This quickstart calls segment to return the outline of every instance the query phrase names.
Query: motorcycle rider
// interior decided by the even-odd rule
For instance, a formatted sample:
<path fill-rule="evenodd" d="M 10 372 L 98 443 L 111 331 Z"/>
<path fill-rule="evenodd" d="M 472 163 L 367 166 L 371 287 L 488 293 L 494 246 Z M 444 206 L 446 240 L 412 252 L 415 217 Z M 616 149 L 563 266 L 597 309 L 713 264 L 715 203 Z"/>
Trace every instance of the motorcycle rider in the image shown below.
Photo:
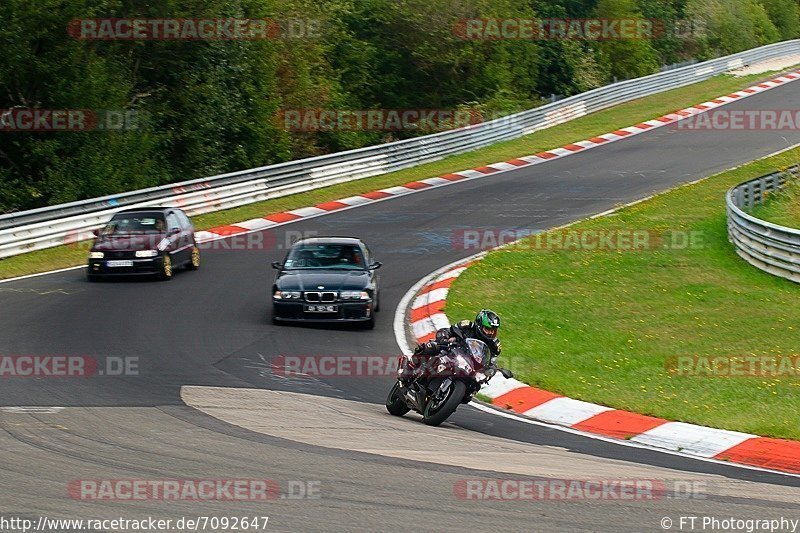
<path fill-rule="evenodd" d="M 435 339 L 418 345 L 415 350 L 413 355 L 404 357 L 401 375 L 401 381 L 417 379 L 426 366 L 429 358 L 438 354 L 442 348 L 452 343 L 462 342 L 469 337 L 484 342 L 492 353 L 491 364 L 494 365 L 501 350 L 501 344 L 497 336 L 500 325 L 500 317 L 490 309 L 482 309 L 477 315 L 474 322 L 463 320 L 447 328 L 441 328 L 436 333 Z"/>

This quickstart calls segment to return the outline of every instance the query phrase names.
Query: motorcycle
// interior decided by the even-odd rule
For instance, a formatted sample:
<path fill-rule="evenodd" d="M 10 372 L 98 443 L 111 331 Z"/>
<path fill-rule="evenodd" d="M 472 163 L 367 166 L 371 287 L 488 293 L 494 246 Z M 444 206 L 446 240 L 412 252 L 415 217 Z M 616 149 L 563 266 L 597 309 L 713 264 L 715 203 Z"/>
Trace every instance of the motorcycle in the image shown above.
<path fill-rule="evenodd" d="M 438 355 L 429 358 L 424 368 L 417 369 L 411 377 L 407 375 L 410 356 L 401 356 L 398 367 L 398 379 L 390 391 L 386 401 L 386 407 L 389 413 L 396 416 L 402 416 L 412 410 L 422 414 L 425 425 L 438 426 L 453 414 L 459 405 L 469 403 L 484 384 L 490 380 L 498 371 L 506 378 L 510 378 L 514 375 L 508 370 L 496 367 L 491 351 L 485 343 L 477 339 L 467 338 L 463 342 L 451 343 L 442 348 Z"/>

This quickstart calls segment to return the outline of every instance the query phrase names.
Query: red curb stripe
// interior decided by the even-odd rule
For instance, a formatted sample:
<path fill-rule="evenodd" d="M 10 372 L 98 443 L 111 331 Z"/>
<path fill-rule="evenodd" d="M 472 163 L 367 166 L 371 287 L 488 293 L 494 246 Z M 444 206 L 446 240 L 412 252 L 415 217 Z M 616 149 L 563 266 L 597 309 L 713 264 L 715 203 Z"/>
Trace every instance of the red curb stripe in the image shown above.
<path fill-rule="evenodd" d="M 742 91 L 750 94 L 755 93 L 758 91 L 751 89 L 747 88 L 749 89 L 745 89 Z"/>
<path fill-rule="evenodd" d="M 771 88 L 771 86 L 765 83 L 762 83 L 757 85 L 758 87 L 767 88 Z M 747 91 L 748 89 L 744 90 Z"/>
<path fill-rule="evenodd" d="M 280 223 L 287 222 L 295 220 L 302 218 L 301 216 L 294 214 L 286 212 L 269 215 L 264 218 L 273 222 Z"/>
<path fill-rule="evenodd" d="M 612 133 L 620 136 L 624 136 L 631 135 L 631 132 L 630 132 L 623 130 L 616 130 L 613 132 Z"/>
<path fill-rule="evenodd" d="M 733 447 L 715 456 L 716 459 L 795 473 L 800 473 L 800 442 L 762 437 L 755 437 Z"/>
<path fill-rule="evenodd" d="M 619 410 L 614 410 L 601 413 L 570 427 L 580 430 L 621 439 L 626 439 L 644 432 L 659 426 L 667 422 L 667 420 L 662 419 Z"/>
<path fill-rule="evenodd" d="M 386 192 L 380 191 L 374 191 L 366 193 L 359 195 L 369 199 L 376 200 L 392 196 L 391 194 Z"/>
<path fill-rule="evenodd" d="M 429 184 L 419 181 L 412 181 L 414 182 L 410 182 L 403 185 L 401 186 L 407 188 L 417 190 L 427 188 L 433 186 Z"/>
<path fill-rule="evenodd" d="M 721 104 L 725 103 L 725 101 L 720 99 L 715 99 L 713 100 L 710 101 L 717 104 Z"/>
<path fill-rule="evenodd" d="M 579 145 L 573 144 L 569 144 L 562 147 L 562 148 L 575 152 L 582 150 L 586 149 L 585 148 Z"/>
<path fill-rule="evenodd" d="M 693 108 L 701 110 L 705 110 L 710 108 L 708 106 L 700 105 L 695 105 L 697 106 L 693 106 Z"/>
<path fill-rule="evenodd" d="M 435 338 L 436 334 L 435 332 L 431 332 L 421 337 L 418 337 L 417 342 L 422 343 L 426 342 Z"/>
<path fill-rule="evenodd" d="M 553 154 L 549 152 L 541 152 L 533 155 L 537 157 L 544 159 L 552 159 L 558 157 L 556 154 Z"/>
<path fill-rule="evenodd" d="M 410 316 L 411 322 L 416 322 L 437 313 L 442 312 L 445 306 L 445 300 L 441 300 L 439 301 L 435 301 L 416 309 L 412 309 Z"/>
<path fill-rule="evenodd" d="M 331 201 L 319 204 L 314 207 L 328 211 L 332 211 L 340 209 L 345 207 L 349 207 L 349 205 L 338 201 Z"/>
<path fill-rule="evenodd" d="M 731 98 L 740 98 L 740 95 L 733 93 L 726 95 Z"/>
<path fill-rule="evenodd" d="M 666 123 L 672 122 L 676 119 L 673 118 L 669 118 L 665 116 L 664 116 L 654 119 L 661 122 Z"/>
<path fill-rule="evenodd" d="M 484 166 L 476 168 L 473 170 L 486 174 L 491 174 L 499 171 L 498 169 L 488 166 Z"/>
<path fill-rule="evenodd" d="M 239 226 L 233 225 L 225 225 L 217 227 L 206 231 L 220 235 L 228 236 L 246 232 L 250 230 Z"/>
<path fill-rule="evenodd" d="M 465 179 L 465 176 L 458 174 L 446 174 L 438 177 L 451 181 L 456 181 L 460 180 Z"/>
<path fill-rule="evenodd" d="M 778 83 L 783 83 L 783 80 L 778 79 L 780 78 L 777 78 L 770 80 L 771 82 Z"/>
<path fill-rule="evenodd" d="M 455 279 L 456 278 L 448 278 L 443 280 L 435 282 L 435 283 L 427 285 L 420 290 L 418 294 L 419 295 L 425 294 L 433 290 L 441 288 L 449 288 Z"/>
<path fill-rule="evenodd" d="M 589 141 L 600 144 L 601 143 L 608 142 L 608 139 L 606 139 L 602 137 L 593 137 L 587 140 L 589 140 Z"/>
<path fill-rule="evenodd" d="M 641 129 L 648 129 L 653 127 L 652 125 L 641 122 L 643 123 L 636 124 L 635 127 L 637 127 Z"/>
<path fill-rule="evenodd" d="M 493 399 L 492 403 L 503 408 L 512 410 L 518 413 L 522 413 L 547 402 L 553 399 L 561 397 L 560 395 L 526 386 L 511 391 Z"/>
<path fill-rule="evenodd" d="M 531 164 L 532 163 L 519 159 L 512 159 L 505 162 L 507 163 L 516 166 L 526 166 Z"/>

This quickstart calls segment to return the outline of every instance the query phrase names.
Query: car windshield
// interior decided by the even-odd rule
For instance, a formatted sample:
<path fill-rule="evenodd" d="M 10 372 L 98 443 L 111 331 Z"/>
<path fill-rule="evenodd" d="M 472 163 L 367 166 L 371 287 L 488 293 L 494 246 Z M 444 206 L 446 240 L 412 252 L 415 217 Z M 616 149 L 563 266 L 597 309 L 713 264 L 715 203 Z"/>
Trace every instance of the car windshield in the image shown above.
<path fill-rule="evenodd" d="M 284 268 L 292 270 L 299 269 L 330 269 L 363 270 L 367 268 L 360 246 L 345 244 L 314 244 L 296 246 L 290 251 L 284 264 Z"/>
<path fill-rule="evenodd" d="M 124 213 L 115 215 L 107 225 L 103 229 L 101 233 L 105 235 L 136 234 L 143 233 L 163 233 L 166 227 L 165 218 L 162 213 Z"/>

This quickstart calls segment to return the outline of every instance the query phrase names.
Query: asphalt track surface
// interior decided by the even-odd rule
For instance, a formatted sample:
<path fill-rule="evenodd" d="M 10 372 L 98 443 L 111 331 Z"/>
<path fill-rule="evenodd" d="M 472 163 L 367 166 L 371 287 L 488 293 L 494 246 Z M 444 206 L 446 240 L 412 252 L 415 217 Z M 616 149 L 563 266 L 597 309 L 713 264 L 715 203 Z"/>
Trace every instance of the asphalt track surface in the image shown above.
<path fill-rule="evenodd" d="M 80 355 L 140 358 L 141 375 L 124 377 L 5 379 L 0 388 L 0 406 L 64 406 L 55 413 L 0 412 L 0 514 L 70 518 L 267 514 L 272 530 L 406 530 L 410 527 L 440 530 L 529 530 L 658 531 L 661 516 L 700 515 L 747 518 L 800 517 L 799 498 L 777 498 L 798 491 L 800 479 L 612 444 L 541 426 L 524 424 L 463 406 L 428 442 L 431 456 L 382 450 L 371 453 L 350 443 L 346 435 L 332 435 L 329 442 L 312 440 L 321 420 L 307 421 L 288 437 L 284 429 L 256 429 L 188 407 L 181 398 L 182 386 L 250 388 L 315 395 L 320 405 L 365 406 L 354 419 L 384 448 L 398 435 L 430 434 L 410 416 L 399 429 L 382 406 L 391 378 L 283 378 L 270 365 L 278 355 L 385 355 L 398 353 L 392 326 L 393 312 L 405 292 L 422 277 L 445 264 L 475 252 L 452 247 L 451 234 L 461 229 L 547 229 L 730 168 L 800 142 L 799 131 L 680 131 L 665 127 L 551 162 L 384 201 L 267 230 L 264 242 L 286 243 L 286 232 L 362 237 L 385 266 L 381 269 L 381 310 L 376 329 L 272 325 L 270 319 L 271 261 L 282 259 L 286 247 L 280 244 L 260 250 L 206 250 L 199 272 L 179 272 L 170 283 L 133 280 L 88 284 L 81 269 L 0 284 L 0 353 L 8 355 Z M 619 471 L 657 479 L 712 479 L 712 485 L 738 487 L 738 493 L 688 500 L 666 498 L 653 502 L 462 501 L 454 496 L 453 484 L 466 478 L 499 478 L 490 455 L 499 439 L 510 439 L 542 459 L 542 472 L 564 479 L 583 479 L 588 471 L 612 480 Z M 254 502 L 87 502 L 70 499 L 66 486 L 74 479 L 185 479 L 239 477 L 321 481 L 321 500 Z M 791 83 L 722 107 L 726 109 L 800 109 L 800 83 Z M 458 466 L 439 459 L 440 447 L 460 447 L 453 435 L 467 435 L 476 459 Z M 308 396 L 287 396 L 292 400 L 260 415 L 293 426 L 293 403 Z M 320 413 L 329 426 L 338 426 L 337 418 Z"/>

